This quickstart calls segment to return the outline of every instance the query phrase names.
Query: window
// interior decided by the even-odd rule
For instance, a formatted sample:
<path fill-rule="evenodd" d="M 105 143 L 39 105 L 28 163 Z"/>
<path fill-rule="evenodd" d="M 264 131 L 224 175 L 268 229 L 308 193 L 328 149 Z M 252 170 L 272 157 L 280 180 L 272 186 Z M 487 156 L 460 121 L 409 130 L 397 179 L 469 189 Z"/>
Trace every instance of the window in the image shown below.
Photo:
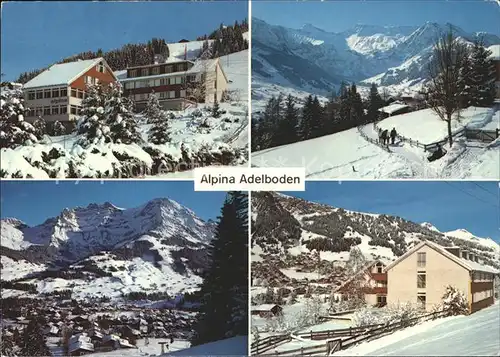
<path fill-rule="evenodd" d="M 41 91 L 36 91 L 36 99 L 43 99 L 43 92 Z"/>
<path fill-rule="evenodd" d="M 52 106 L 52 115 L 58 115 L 59 113 L 59 107 L 57 106 Z"/>
<path fill-rule="evenodd" d="M 83 99 L 84 97 L 84 92 L 80 90 L 77 91 L 78 97 L 78 98 Z"/>
<path fill-rule="evenodd" d="M 88 76 L 85 76 L 84 78 L 84 82 L 87 84 L 91 84 L 92 82 L 92 77 Z"/>
<path fill-rule="evenodd" d="M 100 83 L 100 82 L 99 78 L 95 78 L 94 81 L 94 82 L 96 85 Z"/>
<path fill-rule="evenodd" d="M 424 308 L 426 304 L 426 295 L 424 294 L 418 294 L 417 297 L 417 302 L 423 306 Z"/>
<path fill-rule="evenodd" d="M 377 263 L 376 265 L 376 269 L 377 273 L 383 273 L 383 265 L 381 263 Z"/>
<path fill-rule="evenodd" d="M 34 100 L 35 98 L 35 93 L 34 91 L 30 91 L 29 93 L 28 91 L 28 99 L 30 100 Z"/>
<path fill-rule="evenodd" d="M 181 90 L 180 92 L 180 96 L 181 98 L 185 98 L 186 96 L 186 90 Z"/>
<path fill-rule="evenodd" d="M 387 281 L 383 280 L 379 280 L 381 281 L 376 281 L 376 287 L 387 287 Z"/>
<path fill-rule="evenodd" d="M 160 86 L 160 79 L 155 79 L 154 82 L 154 86 L 156 87 Z"/>
<path fill-rule="evenodd" d="M 60 106 L 60 114 L 67 114 L 67 107 L 65 104 L 64 106 Z"/>
<path fill-rule="evenodd" d="M 377 304 L 381 305 L 385 305 L 387 303 L 387 299 L 386 295 L 377 295 Z"/>
<path fill-rule="evenodd" d="M 158 95 L 159 93 L 159 98 L 163 99 L 166 98 L 166 94 L 168 93 L 165 92 L 159 92 Z"/>
<path fill-rule="evenodd" d="M 155 80 L 149 80 L 148 83 L 148 87 L 154 87 L 155 85 Z"/>
<path fill-rule="evenodd" d="M 463 259 L 467 259 L 467 252 L 464 251 L 463 250 L 461 254 Z"/>
<path fill-rule="evenodd" d="M 134 82 L 132 81 L 130 82 L 125 82 L 125 89 L 134 89 Z"/>
<path fill-rule="evenodd" d="M 168 94 L 169 92 L 168 98 L 175 98 L 175 91 L 169 91 Z"/>
<path fill-rule="evenodd" d="M 145 68 L 141 70 L 141 76 L 148 76 L 149 74 L 148 68 Z"/>
<path fill-rule="evenodd" d="M 45 90 L 44 93 L 44 98 L 51 98 L 51 90 Z"/>
<path fill-rule="evenodd" d="M 43 115 L 49 116 L 50 114 L 51 116 L 51 109 L 48 105 L 47 107 L 43 107 Z"/>
<path fill-rule="evenodd" d="M 101 62 L 99 65 L 98 63 L 97 70 L 97 71 L 101 73 L 105 73 L 105 67 Z"/>
<path fill-rule="evenodd" d="M 424 252 L 421 252 L 417 253 L 417 266 L 420 267 L 425 267 L 426 265 L 426 253 Z"/>
<path fill-rule="evenodd" d="M 160 67 L 153 67 L 152 71 L 153 75 L 157 75 L 160 74 Z"/>
<path fill-rule="evenodd" d="M 35 115 L 38 116 L 42 116 L 43 114 L 43 107 L 37 107 L 35 110 Z"/>
<path fill-rule="evenodd" d="M 77 106 L 73 105 L 71 105 L 70 108 L 70 114 L 72 114 L 76 115 L 78 111 L 77 108 L 78 110 Z"/>
<path fill-rule="evenodd" d="M 196 80 L 196 76 L 194 75 L 190 75 L 188 76 L 187 77 L 187 82 L 194 82 Z"/>
<path fill-rule="evenodd" d="M 59 88 L 55 88 L 57 89 L 53 89 L 52 92 L 52 97 L 55 98 L 59 97 L 60 95 L 60 93 Z"/>
<path fill-rule="evenodd" d="M 72 97 L 76 98 L 77 96 L 77 90 L 73 88 L 71 88 L 71 97 Z"/>
<path fill-rule="evenodd" d="M 421 273 L 417 274 L 417 288 L 426 288 L 426 274 L 419 274 Z"/>
<path fill-rule="evenodd" d="M 63 97 L 67 97 L 67 88 L 61 88 L 60 92 L 60 96 Z"/>
<path fill-rule="evenodd" d="M 169 65 L 165 67 L 165 73 L 172 73 L 173 70 L 172 65 Z"/>
<path fill-rule="evenodd" d="M 129 74 L 129 78 L 137 77 L 137 70 L 130 70 Z"/>

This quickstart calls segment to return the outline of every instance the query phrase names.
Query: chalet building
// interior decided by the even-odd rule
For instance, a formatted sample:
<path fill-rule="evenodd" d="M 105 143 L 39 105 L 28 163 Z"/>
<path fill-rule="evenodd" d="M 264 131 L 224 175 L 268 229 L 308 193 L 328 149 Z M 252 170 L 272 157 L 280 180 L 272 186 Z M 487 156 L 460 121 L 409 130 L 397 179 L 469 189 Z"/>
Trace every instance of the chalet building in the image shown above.
<path fill-rule="evenodd" d="M 215 98 L 220 101 L 227 87 L 228 80 L 218 59 L 191 61 L 187 60 L 165 61 L 158 55 L 155 64 L 128 68 L 126 72 L 126 78 L 119 78 L 124 87 L 124 95 L 129 97 L 135 102 L 137 111 L 144 110 L 151 93 L 155 92 L 163 108 L 167 110 L 182 110 L 197 103 L 213 103 Z"/>
<path fill-rule="evenodd" d="M 380 108 L 379 111 L 381 113 L 381 117 L 384 119 L 391 116 L 407 113 L 411 111 L 411 107 L 403 102 L 399 101 L 394 101 L 394 102 L 387 106 Z"/>
<path fill-rule="evenodd" d="M 370 262 L 364 267 L 338 287 L 336 289 L 333 294 L 334 298 L 341 300 L 348 300 L 352 298 L 357 297 L 362 294 L 366 303 L 372 306 L 384 306 L 387 302 L 387 275 L 384 270 L 386 265 L 382 262 L 378 260 Z"/>
<path fill-rule="evenodd" d="M 429 241 L 422 241 L 395 261 L 386 267 L 388 282 L 388 291 L 387 302 L 391 304 L 406 303 L 419 303 L 428 311 L 441 302 L 447 286 L 451 285 L 464 293 L 467 298 L 469 306 L 469 312 L 474 312 L 494 303 L 494 278 L 498 271 L 491 267 L 482 264 L 474 253 L 468 252 L 457 247 L 444 247 Z"/>
<path fill-rule="evenodd" d="M 97 58 L 90 60 L 81 60 L 73 62 L 53 65 L 25 84 L 23 89 L 24 93 L 26 107 L 30 109 L 26 119 L 32 122 L 38 117 L 42 117 L 49 123 L 59 121 L 71 128 L 70 123 L 75 121 L 80 113 L 83 100 L 85 96 L 85 92 L 88 84 L 97 84 L 106 85 L 116 81 L 116 78 L 111 69 L 103 58 Z"/>
<path fill-rule="evenodd" d="M 493 61 L 495 65 L 496 75 L 495 87 L 496 89 L 496 96 L 495 96 L 497 101 L 500 101 L 500 45 L 493 45 L 488 48 L 488 50 L 492 52 L 491 53 L 490 57 Z"/>
<path fill-rule="evenodd" d="M 281 306 L 274 304 L 264 304 L 256 306 L 252 306 L 251 310 L 251 314 L 254 315 L 258 315 L 265 318 L 270 317 L 276 316 L 282 314 L 282 310 L 283 310 Z"/>

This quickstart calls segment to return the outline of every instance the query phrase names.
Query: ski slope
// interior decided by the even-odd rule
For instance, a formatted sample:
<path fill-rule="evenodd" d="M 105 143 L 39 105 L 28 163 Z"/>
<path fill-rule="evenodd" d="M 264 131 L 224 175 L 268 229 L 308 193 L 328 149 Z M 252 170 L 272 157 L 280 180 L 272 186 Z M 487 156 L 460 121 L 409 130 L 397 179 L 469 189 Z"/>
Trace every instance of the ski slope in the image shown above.
<path fill-rule="evenodd" d="M 243 356 L 248 355 L 248 336 L 237 336 L 219 341 L 212 342 L 177 351 L 173 353 L 167 353 L 159 356 L 161 357 L 176 356 Z"/>
<path fill-rule="evenodd" d="M 367 342 L 346 350 L 337 352 L 332 356 L 434 356 L 438 355 L 455 356 L 500 356 L 500 306 L 498 302 L 494 305 L 479 311 L 469 316 L 456 316 L 430 321 L 398 331 L 375 340 Z"/>

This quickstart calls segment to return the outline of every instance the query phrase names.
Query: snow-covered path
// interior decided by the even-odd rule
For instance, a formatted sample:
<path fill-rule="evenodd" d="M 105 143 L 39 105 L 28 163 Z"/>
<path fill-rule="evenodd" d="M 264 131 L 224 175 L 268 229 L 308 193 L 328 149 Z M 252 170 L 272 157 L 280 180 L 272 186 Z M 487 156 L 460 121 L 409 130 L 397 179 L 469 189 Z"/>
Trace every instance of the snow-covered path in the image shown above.
<path fill-rule="evenodd" d="M 500 356 L 500 307 L 498 303 L 494 305 L 477 312 L 469 316 L 458 316 L 430 321 L 403 330 L 397 331 L 392 334 L 354 347 L 334 354 L 334 355 L 359 356 L 365 355 L 374 356 L 430 356 L 434 355 L 461 356 Z"/>

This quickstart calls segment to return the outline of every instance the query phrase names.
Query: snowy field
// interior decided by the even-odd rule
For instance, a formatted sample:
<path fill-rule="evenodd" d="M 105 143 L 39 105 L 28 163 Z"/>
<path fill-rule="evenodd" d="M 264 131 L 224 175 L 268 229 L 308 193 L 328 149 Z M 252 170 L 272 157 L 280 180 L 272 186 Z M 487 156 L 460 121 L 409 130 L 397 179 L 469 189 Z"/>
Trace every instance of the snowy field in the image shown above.
<path fill-rule="evenodd" d="M 334 356 L 361 356 L 365 355 L 376 356 L 434 356 L 438 355 L 455 356 L 500 356 L 500 307 L 498 302 L 494 305 L 479 311 L 469 316 L 454 316 L 425 322 L 421 324 L 407 328 L 369 342 L 364 343 L 349 349 L 335 353 Z"/>
<path fill-rule="evenodd" d="M 161 355 L 162 357 L 171 356 L 243 356 L 248 355 L 248 336 L 238 336 L 223 340 L 209 343 L 182 350 L 178 350 L 177 352 Z"/>
<path fill-rule="evenodd" d="M 420 178 L 435 179 L 442 178 L 465 179 L 500 179 L 500 146 L 498 140 L 490 144 L 470 142 L 463 137 L 456 137 L 452 148 L 445 146 L 447 152 L 445 156 L 431 163 L 426 158 L 431 154 L 418 147 L 412 146 L 405 142 L 397 142 L 386 150 L 364 138 L 361 134 L 376 141 L 378 135 L 373 125 L 369 124 L 359 129 L 355 128 L 334 134 L 252 153 L 252 166 L 261 167 L 305 167 L 307 179 L 327 179 L 344 178 L 359 179 Z M 428 109 L 416 112 L 392 117 L 379 123 L 379 127 L 392 129 L 395 125 L 397 131 L 404 136 L 426 143 L 442 139 L 446 134 L 446 124 L 432 116 L 426 116 Z M 489 128 L 498 126 L 500 112 L 493 113 L 490 108 L 469 108 L 462 113 L 463 118 L 459 125 L 454 127 L 456 132 L 467 124 L 472 128 Z"/>

